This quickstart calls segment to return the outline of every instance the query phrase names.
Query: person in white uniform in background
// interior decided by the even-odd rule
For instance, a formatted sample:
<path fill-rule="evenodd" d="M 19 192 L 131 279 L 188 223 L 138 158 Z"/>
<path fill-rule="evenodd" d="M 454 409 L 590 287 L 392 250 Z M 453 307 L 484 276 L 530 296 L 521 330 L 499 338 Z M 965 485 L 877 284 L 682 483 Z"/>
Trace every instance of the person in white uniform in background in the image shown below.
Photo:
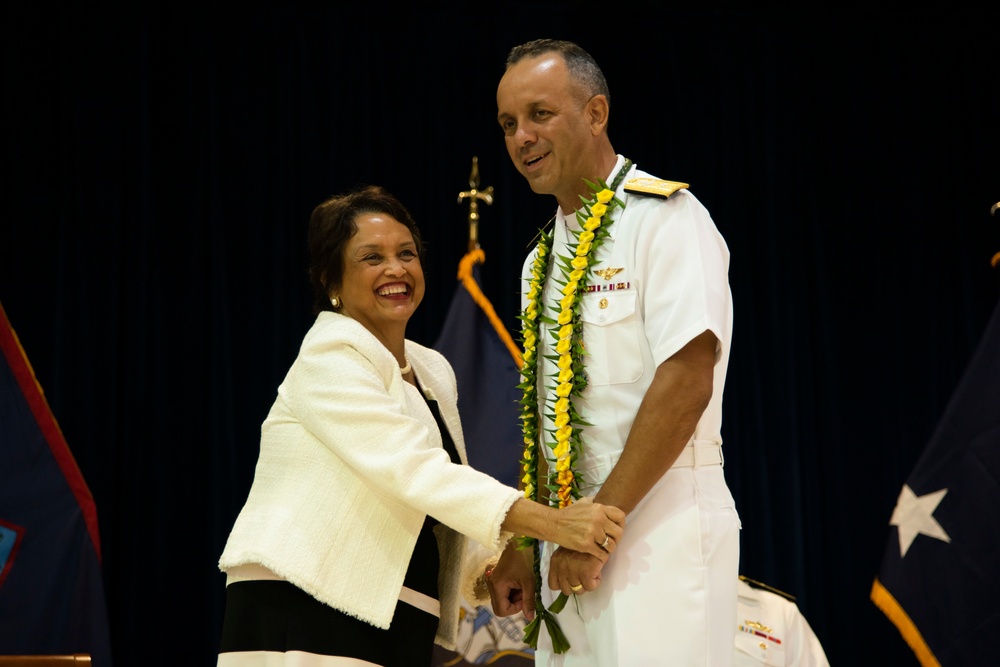
<path fill-rule="evenodd" d="M 557 40 L 536 40 L 511 49 L 497 91 L 498 119 L 511 160 L 535 193 L 554 196 L 558 206 L 552 227 L 546 229 L 523 265 L 525 327 L 537 321 L 537 334 L 525 335 L 525 376 L 537 397 L 537 416 L 526 415 L 526 448 L 533 447 L 531 433 L 539 433 L 538 465 L 549 460 L 558 477 L 539 480 L 536 488 L 557 487 L 552 503 L 587 497 L 627 511 L 627 532 L 607 562 L 549 543 L 541 544 L 541 599 L 547 609 L 558 594 L 575 595 L 555 617 L 571 646 L 562 654 L 544 628 L 537 639 L 536 664 L 566 667 L 629 667 L 664 664 L 674 667 L 728 667 L 732 660 L 739 559 L 739 517 L 722 469 L 721 407 L 732 333 L 732 302 L 728 279 L 729 249 L 706 209 L 683 183 L 663 181 L 639 169 L 613 148 L 608 135 L 610 97 L 606 80 L 593 58 L 575 43 Z M 532 551 L 510 543 L 488 579 L 495 614 L 536 616 Z M 599 194 L 588 183 L 606 183 L 614 198 Z M 573 403 L 570 410 L 560 400 L 565 393 Z"/>
<path fill-rule="evenodd" d="M 830 667 L 821 643 L 794 600 L 786 594 L 760 583 L 741 576 L 739 582 L 737 628 L 733 667 Z"/>

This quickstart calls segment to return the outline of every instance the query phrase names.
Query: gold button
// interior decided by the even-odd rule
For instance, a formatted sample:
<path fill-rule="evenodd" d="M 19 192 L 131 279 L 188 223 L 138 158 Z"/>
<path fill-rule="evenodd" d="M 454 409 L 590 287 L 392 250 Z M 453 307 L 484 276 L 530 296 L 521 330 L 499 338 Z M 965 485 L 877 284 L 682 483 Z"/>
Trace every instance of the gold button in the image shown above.
<path fill-rule="evenodd" d="M 607 308 L 608 304 L 608 300 L 606 298 L 602 298 L 599 302 L 599 308 L 603 309 Z"/>

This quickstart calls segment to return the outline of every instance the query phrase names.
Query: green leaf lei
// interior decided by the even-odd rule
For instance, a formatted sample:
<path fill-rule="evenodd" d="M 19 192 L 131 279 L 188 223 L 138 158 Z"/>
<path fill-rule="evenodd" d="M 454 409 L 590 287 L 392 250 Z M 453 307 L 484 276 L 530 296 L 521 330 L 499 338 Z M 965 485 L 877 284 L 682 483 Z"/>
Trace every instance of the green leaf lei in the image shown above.
<path fill-rule="evenodd" d="M 558 302 L 542 305 L 542 296 L 551 256 L 553 235 L 541 229 L 527 293 L 527 306 L 518 317 L 522 321 L 521 338 L 523 350 L 521 414 L 524 449 L 522 461 L 524 497 L 538 501 L 537 477 L 540 439 L 544 436 L 555 457 L 550 459 L 547 489 L 554 494 L 561 509 L 580 497 L 581 476 L 572 468 L 584 446 L 581 427 L 589 425 L 574 408 L 574 399 L 582 394 L 588 384 L 583 359 L 585 352 L 582 339 L 583 324 L 580 315 L 580 296 L 588 290 L 595 253 L 608 236 L 614 210 L 626 205 L 614 195 L 618 186 L 631 168 L 632 162 L 627 159 L 611 187 L 601 180 L 596 184 L 584 181 L 594 194 L 589 200 L 581 196 L 582 207 L 575 212 L 581 231 L 573 231 L 577 241 L 567 245 L 571 255 L 558 257 L 556 264 L 562 275 L 556 280 L 562 295 Z M 542 601 L 539 546 L 536 538 L 518 537 L 518 548 L 532 548 L 534 552 L 535 596 L 536 617 L 524 628 L 524 642 L 536 649 L 541 623 L 551 635 L 554 653 L 565 653 L 570 646 L 555 617 L 565 606 L 568 597 L 561 593 L 547 610 Z M 542 396 L 545 413 L 553 419 L 554 428 L 543 434 L 539 425 L 537 351 L 540 323 L 555 325 L 550 332 L 555 343 L 555 354 L 547 357 L 556 362 L 559 372 Z"/>

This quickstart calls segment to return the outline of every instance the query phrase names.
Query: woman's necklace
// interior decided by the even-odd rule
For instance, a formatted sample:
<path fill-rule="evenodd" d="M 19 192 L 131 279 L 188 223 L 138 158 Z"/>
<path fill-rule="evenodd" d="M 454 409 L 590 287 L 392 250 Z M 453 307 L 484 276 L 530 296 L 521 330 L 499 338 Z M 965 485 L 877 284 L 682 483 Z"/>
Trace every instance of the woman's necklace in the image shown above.
<path fill-rule="evenodd" d="M 567 506 L 580 497 L 581 476 L 572 469 L 583 448 L 581 425 L 586 423 L 574 408 L 574 400 L 582 394 L 588 384 L 583 362 L 584 348 L 582 338 L 583 324 L 580 317 L 580 295 L 587 292 L 596 251 L 608 236 L 614 209 L 626 206 L 614 194 L 632 165 L 627 159 L 610 187 L 603 180 L 596 184 L 584 181 L 595 194 L 575 213 L 581 231 L 571 230 L 577 241 L 566 246 L 571 255 L 558 256 L 555 268 L 562 272 L 560 278 L 554 278 L 561 287 L 559 300 L 547 306 L 543 304 L 544 285 L 549 272 L 554 232 L 540 231 L 527 294 L 527 306 L 521 314 L 523 351 L 521 413 L 524 449 L 522 461 L 524 497 L 538 501 L 537 479 L 541 440 L 538 387 L 538 348 L 541 324 L 551 325 L 555 343 L 554 350 L 558 374 L 545 380 L 553 384 L 542 388 L 541 402 L 546 412 L 554 415 L 554 442 L 545 442 L 553 451 L 546 488 L 555 492 L 560 509 Z M 542 604 L 538 544 L 534 538 L 518 537 L 520 548 L 533 547 L 535 554 L 536 599 L 536 617 L 525 629 L 525 642 L 536 648 L 540 621 L 544 622 L 552 640 L 554 653 L 563 653 L 570 647 L 554 616 L 565 606 L 566 596 L 560 595 L 548 610 Z"/>

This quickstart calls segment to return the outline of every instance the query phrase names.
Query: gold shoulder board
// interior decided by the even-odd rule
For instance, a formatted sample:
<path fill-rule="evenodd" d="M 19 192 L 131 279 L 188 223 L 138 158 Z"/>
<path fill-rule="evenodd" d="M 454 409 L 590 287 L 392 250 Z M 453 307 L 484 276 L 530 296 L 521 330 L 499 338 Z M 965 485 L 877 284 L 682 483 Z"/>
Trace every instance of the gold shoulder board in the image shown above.
<path fill-rule="evenodd" d="M 739 575 L 739 579 L 745 582 L 754 588 L 766 590 L 783 597 L 793 602 L 796 602 L 796 596 L 778 589 L 759 581 L 750 578 L 743 575 Z"/>
<path fill-rule="evenodd" d="M 625 182 L 624 190 L 628 192 L 649 194 L 665 198 L 668 197 L 678 190 L 689 187 L 688 183 L 677 182 L 651 178 L 632 178 Z"/>

